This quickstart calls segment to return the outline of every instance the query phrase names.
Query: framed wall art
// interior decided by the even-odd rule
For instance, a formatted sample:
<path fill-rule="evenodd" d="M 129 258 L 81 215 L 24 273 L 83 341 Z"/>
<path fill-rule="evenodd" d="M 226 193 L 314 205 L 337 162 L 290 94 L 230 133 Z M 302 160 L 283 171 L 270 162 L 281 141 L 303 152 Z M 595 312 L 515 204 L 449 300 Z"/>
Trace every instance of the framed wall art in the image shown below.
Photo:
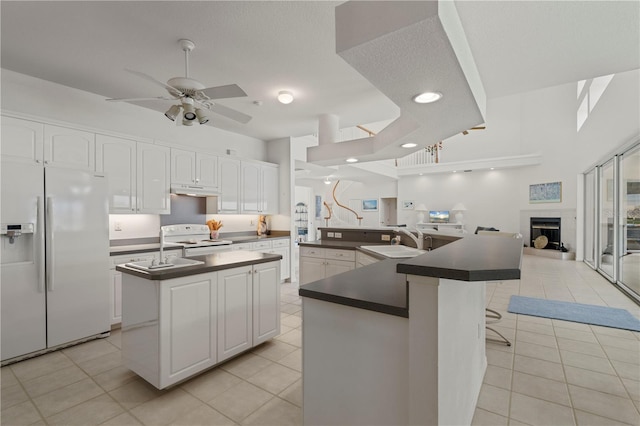
<path fill-rule="evenodd" d="M 550 183 L 545 183 L 529 185 L 529 200 L 530 204 L 541 203 L 558 203 L 562 201 L 562 182 L 552 182 Z"/>
<path fill-rule="evenodd" d="M 378 200 L 376 199 L 365 199 L 363 200 L 362 201 L 362 211 L 377 211 L 378 209 Z"/>

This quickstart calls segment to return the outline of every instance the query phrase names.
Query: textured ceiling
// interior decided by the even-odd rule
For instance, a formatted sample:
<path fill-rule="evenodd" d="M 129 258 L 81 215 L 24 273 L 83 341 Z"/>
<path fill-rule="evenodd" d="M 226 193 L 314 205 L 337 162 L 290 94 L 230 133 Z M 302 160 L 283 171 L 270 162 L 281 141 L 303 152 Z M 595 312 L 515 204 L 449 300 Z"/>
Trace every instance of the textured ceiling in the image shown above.
<path fill-rule="evenodd" d="M 256 2 L 180 1 L 145 2 L 93 1 L 47 2 L 1 1 L 1 63 L 4 68 L 108 97 L 158 96 L 165 95 L 160 88 L 123 70 L 127 68 L 146 73 L 162 81 L 184 74 L 184 57 L 177 44 L 179 38 L 189 38 L 197 44 L 190 58 L 191 76 L 208 87 L 236 83 L 248 93 L 248 98 L 221 100 L 222 104 L 255 117 L 247 126 L 214 116 L 213 126 L 265 140 L 316 133 L 319 114 L 331 113 L 340 116 L 340 128 L 396 118 L 401 111 L 393 101 L 335 53 L 335 8 L 343 2 L 321 1 L 262 1 Z M 640 67 L 640 2 L 635 2 L 456 1 L 455 5 L 488 98 L 512 94 Z M 275 102 L 277 91 L 292 90 L 296 96 L 294 103 L 286 106 Z M 145 103 L 144 106 L 164 112 L 168 104 Z M 262 100 L 260 108 L 252 102 Z"/>

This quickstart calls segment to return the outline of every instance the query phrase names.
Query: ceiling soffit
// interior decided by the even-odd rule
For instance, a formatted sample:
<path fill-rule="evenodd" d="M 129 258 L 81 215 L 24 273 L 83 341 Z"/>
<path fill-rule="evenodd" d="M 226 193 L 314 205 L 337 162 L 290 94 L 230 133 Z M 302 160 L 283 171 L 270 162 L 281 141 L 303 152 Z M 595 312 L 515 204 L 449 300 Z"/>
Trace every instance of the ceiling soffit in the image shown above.
<path fill-rule="evenodd" d="M 345 156 L 353 156 L 364 162 L 405 156 L 411 152 L 398 146 L 410 141 L 423 146 L 437 142 L 484 122 L 486 97 L 453 2 L 403 2 L 351 1 L 336 7 L 336 49 L 338 54 L 400 108 L 402 117 L 374 137 L 342 142 L 338 145 L 326 144 L 308 148 L 307 153 L 308 161 L 326 165 L 343 163 Z M 417 104 L 412 100 L 414 96 L 425 91 L 443 92 L 444 98 L 433 104 Z"/>

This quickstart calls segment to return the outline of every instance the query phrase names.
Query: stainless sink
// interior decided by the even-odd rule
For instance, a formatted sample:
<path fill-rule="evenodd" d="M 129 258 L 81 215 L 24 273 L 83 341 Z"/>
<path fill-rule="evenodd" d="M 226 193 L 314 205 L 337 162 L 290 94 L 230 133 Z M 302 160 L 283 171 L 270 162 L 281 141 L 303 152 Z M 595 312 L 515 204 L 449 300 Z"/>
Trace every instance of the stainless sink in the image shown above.
<path fill-rule="evenodd" d="M 401 245 L 375 245 L 373 246 L 361 246 L 362 249 L 368 250 L 386 257 L 393 258 L 408 258 L 417 256 L 425 253 L 428 251 L 415 248 L 405 246 Z"/>
<path fill-rule="evenodd" d="M 146 271 L 165 270 L 191 266 L 204 264 L 204 262 L 202 261 L 184 258 L 173 258 L 170 262 L 166 263 L 160 263 L 149 261 L 143 261 L 126 263 L 125 266 Z"/>

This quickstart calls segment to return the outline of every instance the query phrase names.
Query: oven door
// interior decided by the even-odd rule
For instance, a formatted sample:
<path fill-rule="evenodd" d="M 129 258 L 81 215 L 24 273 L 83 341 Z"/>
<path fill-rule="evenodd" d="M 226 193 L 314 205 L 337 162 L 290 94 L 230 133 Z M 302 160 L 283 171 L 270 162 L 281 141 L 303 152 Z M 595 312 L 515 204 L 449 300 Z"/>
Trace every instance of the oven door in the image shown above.
<path fill-rule="evenodd" d="M 204 255 L 227 251 L 231 251 L 231 245 L 217 245 L 215 246 L 202 246 L 198 247 L 184 248 L 184 256 L 187 257 L 195 256 Z"/>

